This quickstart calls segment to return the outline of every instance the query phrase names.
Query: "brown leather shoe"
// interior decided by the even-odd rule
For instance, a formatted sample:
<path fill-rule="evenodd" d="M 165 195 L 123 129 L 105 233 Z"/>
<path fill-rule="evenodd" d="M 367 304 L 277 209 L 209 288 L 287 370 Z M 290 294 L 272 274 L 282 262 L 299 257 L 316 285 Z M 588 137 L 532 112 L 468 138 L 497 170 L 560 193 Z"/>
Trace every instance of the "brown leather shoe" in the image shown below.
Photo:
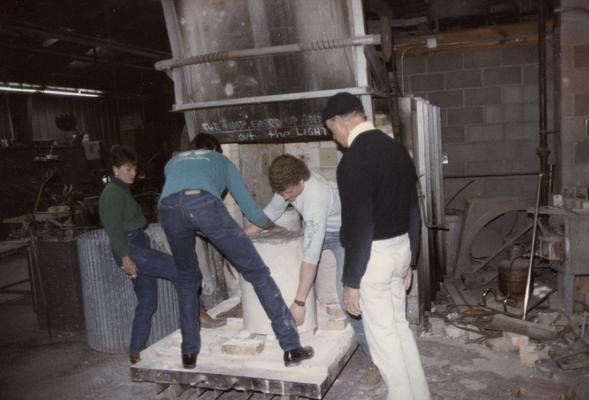
<path fill-rule="evenodd" d="M 226 311 L 222 312 L 217 315 L 218 318 L 224 318 L 222 319 L 231 318 L 243 318 L 243 313 L 242 306 L 241 302 L 240 302 L 232 308 Z"/>
<path fill-rule="evenodd" d="M 368 367 L 365 374 L 363 376 L 358 387 L 363 390 L 370 390 L 374 389 L 382 384 L 382 378 L 378 369 L 375 364 L 371 362 Z"/>
<path fill-rule="evenodd" d="M 200 311 L 199 314 L 199 318 L 201 327 L 207 329 L 211 329 L 218 328 L 227 324 L 225 319 L 221 319 L 213 318 L 205 311 Z"/>
<path fill-rule="evenodd" d="M 131 364 L 135 364 L 141 360 L 140 355 L 140 353 L 134 352 L 129 352 L 129 360 Z"/>

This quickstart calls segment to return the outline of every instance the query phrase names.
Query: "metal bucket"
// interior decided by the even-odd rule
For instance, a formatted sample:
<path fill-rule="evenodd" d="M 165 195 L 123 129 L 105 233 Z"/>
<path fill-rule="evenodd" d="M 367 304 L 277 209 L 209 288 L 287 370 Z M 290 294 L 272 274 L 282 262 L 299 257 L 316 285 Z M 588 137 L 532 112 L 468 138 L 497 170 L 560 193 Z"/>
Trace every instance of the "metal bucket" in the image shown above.
<path fill-rule="evenodd" d="M 524 297 L 527 280 L 527 276 L 529 260 L 524 258 L 518 258 L 514 261 L 510 260 L 503 260 L 500 264 L 498 269 L 499 273 L 499 290 L 505 295 L 509 295 L 518 298 Z"/>

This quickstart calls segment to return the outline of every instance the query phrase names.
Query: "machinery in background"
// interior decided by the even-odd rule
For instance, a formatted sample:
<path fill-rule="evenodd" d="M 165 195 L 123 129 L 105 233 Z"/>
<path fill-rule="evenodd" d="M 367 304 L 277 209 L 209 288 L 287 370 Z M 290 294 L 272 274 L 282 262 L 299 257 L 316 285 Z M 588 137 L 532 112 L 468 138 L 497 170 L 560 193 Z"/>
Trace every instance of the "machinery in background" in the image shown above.
<path fill-rule="evenodd" d="M 586 278 L 589 274 L 589 249 L 585 244 L 589 229 L 589 203 L 586 196 L 587 191 L 580 188 L 563 190 L 565 196 L 558 194 L 553 196 L 553 205 L 534 208 L 532 199 L 512 196 L 469 199 L 463 221 L 454 277 L 461 280 L 468 286 L 484 293 L 481 303 L 490 304 L 496 303 L 498 308 L 516 315 L 525 315 L 523 309 L 530 311 L 548 299 L 551 308 L 559 309 L 570 315 L 579 310 L 584 311 L 589 309 L 587 302 L 589 295 Z M 532 294 L 528 305 L 525 298 L 528 283 Z M 492 233 L 493 228 L 503 225 L 503 231 Z M 484 256 L 479 255 L 484 246 Z"/>

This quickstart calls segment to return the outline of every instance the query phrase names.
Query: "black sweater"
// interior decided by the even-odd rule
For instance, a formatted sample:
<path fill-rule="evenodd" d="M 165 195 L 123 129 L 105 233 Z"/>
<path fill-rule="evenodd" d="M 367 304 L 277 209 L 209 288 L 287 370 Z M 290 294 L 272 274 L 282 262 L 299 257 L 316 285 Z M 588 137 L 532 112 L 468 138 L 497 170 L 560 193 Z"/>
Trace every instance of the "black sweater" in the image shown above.
<path fill-rule="evenodd" d="M 414 264 L 418 246 L 421 220 L 417 201 L 416 188 L 417 179 L 415 167 L 407 150 L 397 141 L 378 130 L 369 130 L 357 136 L 350 147 L 344 154 L 337 168 L 337 178 L 342 208 L 342 225 L 340 233 L 342 244 L 345 249 L 344 273 L 342 281 L 345 287 L 359 288 L 361 279 L 365 272 L 370 257 L 372 241 L 392 238 L 409 232 L 412 251 L 412 264 Z"/>

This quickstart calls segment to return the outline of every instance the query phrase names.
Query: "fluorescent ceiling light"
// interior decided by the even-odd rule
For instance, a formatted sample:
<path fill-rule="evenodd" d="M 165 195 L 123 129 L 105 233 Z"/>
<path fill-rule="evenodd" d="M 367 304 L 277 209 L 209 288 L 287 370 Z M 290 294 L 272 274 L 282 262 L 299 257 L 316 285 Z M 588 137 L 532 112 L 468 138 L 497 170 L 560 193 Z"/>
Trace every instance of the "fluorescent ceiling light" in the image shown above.
<path fill-rule="evenodd" d="M 36 89 L 19 88 L 6 86 L 0 86 L 0 91 L 7 91 L 18 92 L 31 93 L 38 92 L 38 90 Z"/>
<path fill-rule="evenodd" d="M 99 95 L 98 94 L 78 92 L 73 92 L 57 90 L 49 90 L 45 89 L 40 91 L 40 93 L 55 95 L 77 96 L 86 97 L 99 97 Z"/>
<path fill-rule="evenodd" d="M 68 96 L 91 97 L 98 97 L 104 93 L 102 91 L 90 89 L 82 89 L 51 86 L 43 86 L 31 84 L 10 82 L 0 82 L 0 91 L 27 93 L 38 93 L 51 95 Z"/>

